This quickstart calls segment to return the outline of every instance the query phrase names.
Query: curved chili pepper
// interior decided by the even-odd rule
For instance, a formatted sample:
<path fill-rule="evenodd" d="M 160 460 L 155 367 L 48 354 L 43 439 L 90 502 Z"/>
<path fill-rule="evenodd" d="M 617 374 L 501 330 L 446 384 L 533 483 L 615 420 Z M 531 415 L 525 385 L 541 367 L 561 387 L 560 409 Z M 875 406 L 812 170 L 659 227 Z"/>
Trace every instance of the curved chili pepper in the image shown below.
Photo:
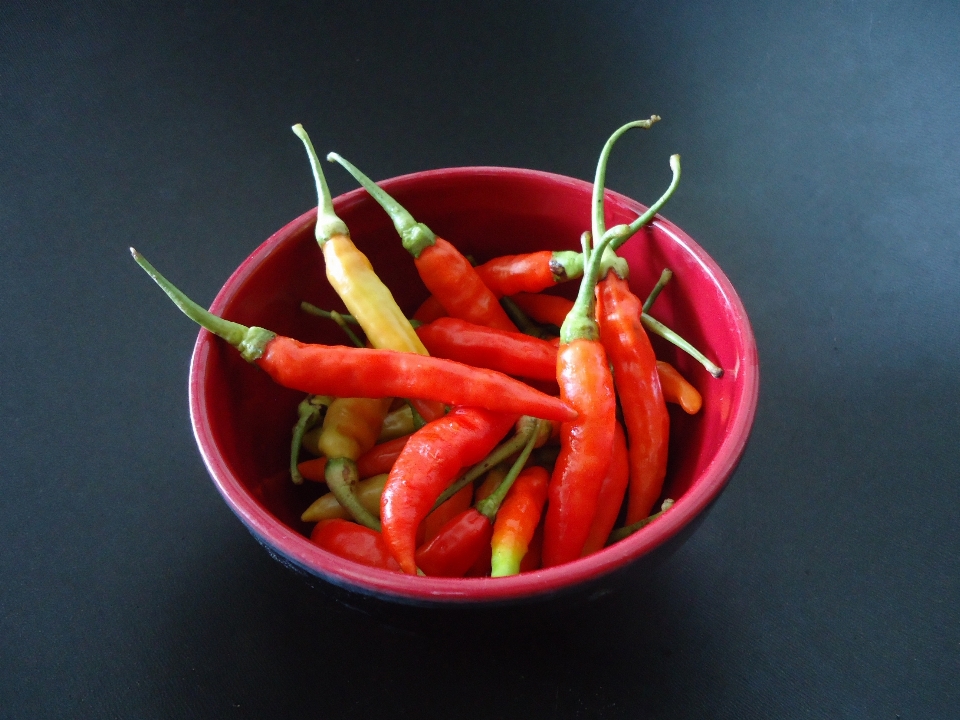
<path fill-rule="evenodd" d="M 561 344 L 558 352 L 557 377 L 562 397 L 579 411 L 576 420 L 561 425 L 561 448 L 550 483 L 544 533 L 543 566 L 550 567 L 579 558 L 594 516 L 602 481 L 608 470 L 614 441 L 616 403 L 609 365 L 594 317 L 594 292 L 606 240 L 591 251 L 589 233 L 584 233 L 585 270 L 575 305 L 561 327 Z"/>
<path fill-rule="evenodd" d="M 517 328 L 508 317 L 495 296 L 486 286 L 469 260 L 450 243 L 438 237 L 422 223 L 417 223 L 403 207 L 354 166 L 336 153 L 329 153 L 327 158 L 342 165 L 388 213 L 403 241 L 403 245 L 413 257 L 419 274 L 427 288 L 440 303 L 448 315 L 502 330 L 517 332 Z"/>
<path fill-rule="evenodd" d="M 603 481 L 598 499 L 597 508 L 588 536 L 582 551 L 582 556 L 586 556 L 603 548 L 615 524 L 624 500 L 630 476 L 630 466 L 625 434 L 619 423 L 617 423 L 610 466 Z"/>
<path fill-rule="evenodd" d="M 320 420 L 321 416 L 332 402 L 332 397 L 308 395 L 298 406 L 298 420 L 293 429 L 290 456 L 290 472 L 292 481 L 296 484 L 302 484 L 304 477 L 299 470 L 298 461 L 305 433 L 313 428 Z"/>
<path fill-rule="evenodd" d="M 495 490 L 487 497 L 476 503 L 474 507 L 464 511 L 446 523 L 434 538 L 417 549 L 415 556 L 417 566 L 427 575 L 450 577 L 462 576 L 472 569 L 483 574 L 489 561 L 482 555 L 489 555 L 494 520 L 505 497 L 520 474 L 530 455 L 540 433 L 536 430 L 530 436 L 520 454 Z"/>
<path fill-rule="evenodd" d="M 311 541 L 325 550 L 344 558 L 368 566 L 398 572 L 400 568 L 395 559 L 390 556 L 380 534 L 373 530 L 343 519 L 331 519 L 318 522 L 311 534 Z"/>
<path fill-rule="evenodd" d="M 541 514 L 541 521 L 537 526 L 535 530 L 526 552 L 520 562 L 519 571 L 521 573 L 529 572 L 540 568 L 542 563 L 543 529 L 544 525 L 542 512 Z"/>
<path fill-rule="evenodd" d="M 698 390 L 680 374 L 673 366 L 666 362 L 657 360 L 657 367 L 658 375 L 665 401 L 677 404 L 688 414 L 696 414 L 702 406 L 702 397 Z"/>
<path fill-rule="evenodd" d="M 302 478 L 315 482 L 326 482 L 324 473 L 327 461 L 327 457 L 321 457 L 301 462 L 297 466 L 298 471 Z"/>
<path fill-rule="evenodd" d="M 442 491 L 451 484 L 461 469 L 482 460 L 517 420 L 517 416 L 493 412 L 475 407 L 455 407 L 449 414 L 428 424 L 411 436 L 390 472 L 381 500 L 381 514 L 384 540 L 404 571 L 411 574 L 416 572 L 414 556 L 417 529 Z"/>
<path fill-rule="evenodd" d="M 355 461 L 375 445 L 379 435 L 381 426 L 392 402 L 392 398 L 341 397 L 334 400 L 325 414 L 317 444 L 319 451 L 328 458 L 348 458 Z"/>
<path fill-rule="evenodd" d="M 497 297 L 510 296 L 523 292 L 530 293 L 538 293 L 559 283 L 578 278 L 582 275 L 583 267 L 582 254 L 574 251 L 538 251 L 530 253 L 497 257 L 476 267 L 476 271 L 485 284 Z"/>
<path fill-rule="evenodd" d="M 519 293 L 510 297 L 529 317 L 538 322 L 550 324 L 560 327 L 573 305 L 573 301 L 563 297 L 553 295 L 526 293 Z"/>
<path fill-rule="evenodd" d="M 551 380 L 555 378 L 556 348 L 549 342 L 516 332 L 508 332 L 474 324 L 457 318 L 443 317 L 415 329 L 432 356 L 445 358 L 514 375 L 536 379 Z"/>
<path fill-rule="evenodd" d="M 545 469 L 537 466 L 533 466 L 526 469 L 521 473 L 505 498 L 495 520 L 491 542 L 492 551 L 491 572 L 492 577 L 501 577 L 519 573 L 522 561 L 526 554 L 540 521 L 541 514 L 546 501 L 549 475 Z"/>
<path fill-rule="evenodd" d="M 301 515 L 301 520 L 305 522 L 317 522 L 322 520 L 338 518 L 347 519 L 351 517 L 349 511 L 340 504 L 333 492 L 329 492 L 316 499 Z M 354 488 L 354 494 L 362 506 L 370 513 L 375 516 L 379 514 L 381 494 L 388 475 L 384 473 L 360 480 Z"/>
<path fill-rule="evenodd" d="M 466 485 L 443 503 L 433 509 L 420 524 L 417 532 L 416 545 L 419 546 L 433 539 L 444 525 L 452 518 L 470 507 L 473 501 L 473 486 Z"/>
<path fill-rule="evenodd" d="M 439 358 L 388 350 L 305 344 L 258 327 L 248 327 L 216 316 L 192 301 L 161 275 L 135 250 L 131 248 L 132 256 L 186 315 L 239 350 L 244 359 L 259 366 L 282 386 L 318 395 L 343 395 L 351 397 L 420 397 L 455 405 L 465 405 L 505 413 L 524 414 L 549 420 L 566 420 L 576 416 L 576 411 L 560 399 L 549 396 L 503 374 Z"/>

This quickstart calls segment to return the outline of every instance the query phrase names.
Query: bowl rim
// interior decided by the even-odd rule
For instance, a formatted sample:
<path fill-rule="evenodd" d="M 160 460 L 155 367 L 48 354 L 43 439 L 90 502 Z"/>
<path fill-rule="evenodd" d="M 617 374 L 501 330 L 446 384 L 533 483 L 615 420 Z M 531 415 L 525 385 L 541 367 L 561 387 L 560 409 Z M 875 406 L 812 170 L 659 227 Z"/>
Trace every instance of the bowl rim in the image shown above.
<path fill-rule="evenodd" d="M 704 511 L 715 500 L 729 480 L 744 451 L 756 411 L 759 389 L 759 367 L 755 337 L 738 292 L 713 259 L 686 233 L 658 214 L 652 224 L 692 255 L 719 290 L 736 321 L 743 351 L 737 367 L 727 370 L 744 374 L 742 392 L 732 405 L 729 429 L 712 461 L 699 476 L 696 485 L 679 498 L 668 513 L 631 536 L 603 550 L 570 563 L 505 578 L 443 578 L 411 576 L 362 566 L 329 553 L 270 514 L 250 493 L 219 454 L 211 427 L 206 422 L 206 402 L 203 391 L 206 372 L 206 360 L 215 336 L 201 328 L 194 347 L 189 372 L 189 407 L 194 436 L 209 475 L 227 504 L 260 542 L 285 562 L 336 585 L 367 595 L 413 604 L 490 603 L 546 597 L 598 579 L 624 567 L 667 542 Z M 590 182 L 539 170 L 491 166 L 466 167 L 427 170 L 378 181 L 388 192 L 399 193 L 409 185 L 470 177 L 491 176 L 591 188 Z M 219 315 L 234 294 L 267 256 L 286 240 L 312 226 L 317 212 L 315 207 L 276 231 L 244 260 L 219 291 L 209 310 Z M 334 205 L 340 212 L 368 196 L 362 187 L 334 198 Z M 608 197 L 641 214 L 646 208 L 641 203 L 608 189 Z"/>

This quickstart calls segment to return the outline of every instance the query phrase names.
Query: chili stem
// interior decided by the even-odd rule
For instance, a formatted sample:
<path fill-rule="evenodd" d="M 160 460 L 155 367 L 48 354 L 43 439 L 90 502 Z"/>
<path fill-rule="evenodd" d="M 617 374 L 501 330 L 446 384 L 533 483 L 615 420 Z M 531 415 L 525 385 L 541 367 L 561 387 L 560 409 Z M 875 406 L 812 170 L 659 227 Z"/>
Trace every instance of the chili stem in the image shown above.
<path fill-rule="evenodd" d="M 339 502 L 351 515 L 357 522 L 378 532 L 382 531 L 380 521 L 363 506 L 355 494 L 354 489 L 359 480 L 359 473 L 355 462 L 346 458 L 335 458 L 329 460 L 325 469 L 325 478 L 329 488 Z"/>
<path fill-rule="evenodd" d="M 363 348 L 365 345 L 349 326 L 343 315 L 335 311 L 330 311 L 330 317 L 343 331 L 354 344 L 356 347 Z"/>
<path fill-rule="evenodd" d="M 716 365 L 691 344 L 674 331 L 645 312 L 641 316 L 641 321 L 647 329 L 661 337 L 687 353 L 696 360 L 715 378 L 721 378 L 724 373 L 723 369 Z"/>
<path fill-rule="evenodd" d="M 596 303 L 595 290 L 601 269 L 604 251 L 609 245 L 611 239 L 608 235 L 595 247 L 591 249 L 591 232 L 582 233 L 581 240 L 585 262 L 584 273 L 576 300 L 563 323 L 560 330 L 561 343 L 566 344 L 578 339 L 583 339 L 595 341 L 599 340 L 599 332 L 595 317 L 595 307 Z"/>
<path fill-rule="evenodd" d="M 620 247 L 641 228 L 648 224 L 671 197 L 679 183 L 681 174 L 680 156 L 675 154 L 670 157 L 670 166 L 673 173 L 671 183 L 661 197 L 640 216 L 628 225 L 621 225 L 610 228 L 608 232 L 617 234 L 611 245 L 611 249 L 615 251 Z"/>
<path fill-rule="evenodd" d="M 498 486 L 490 495 L 475 506 L 477 511 L 493 521 L 507 493 L 526 464 L 529 458 L 538 437 L 542 421 L 537 421 L 536 426 L 517 459 L 513 464 L 507 474 Z"/>
<path fill-rule="evenodd" d="M 612 532 L 608 538 L 606 545 L 610 545 L 625 538 L 659 518 L 673 506 L 674 500 L 667 498 L 663 503 L 660 511 L 629 525 L 617 529 Z"/>
<path fill-rule="evenodd" d="M 499 302 L 506 312 L 508 316 L 517 326 L 522 333 L 530 336 L 542 339 L 549 337 L 548 333 L 541 330 L 513 300 L 506 296 L 499 298 Z"/>
<path fill-rule="evenodd" d="M 318 193 L 318 199 L 317 220 L 315 234 L 317 240 L 321 247 L 332 237 L 336 235 L 349 236 L 349 231 L 346 225 L 334 212 L 332 198 L 315 150 L 309 137 L 302 125 L 298 123 L 292 127 L 293 132 L 300 138 L 306 148 L 313 173 Z"/>
<path fill-rule="evenodd" d="M 293 429 L 290 456 L 290 470 L 292 482 L 298 485 L 302 484 L 304 479 L 298 468 L 298 462 L 300 450 L 304 433 L 316 425 L 320 418 L 321 413 L 330 403 L 332 399 L 327 396 L 308 395 L 298 406 L 298 420 Z"/>
<path fill-rule="evenodd" d="M 664 269 L 659 279 L 642 306 L 642 311 L 645 313 L 649 312 L 653 304 L 667 283 L 672 279 L 673 275 L 672 271 L 669 269 Z"/>

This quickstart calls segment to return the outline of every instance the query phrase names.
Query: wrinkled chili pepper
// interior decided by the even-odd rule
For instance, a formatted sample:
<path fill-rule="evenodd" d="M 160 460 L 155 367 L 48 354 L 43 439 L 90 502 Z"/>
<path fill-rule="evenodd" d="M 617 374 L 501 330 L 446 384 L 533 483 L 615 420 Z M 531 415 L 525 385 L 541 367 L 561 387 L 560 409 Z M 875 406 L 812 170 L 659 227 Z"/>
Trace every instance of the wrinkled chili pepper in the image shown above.
<path fill-rule="evenodd" d="M 438 358 L 388 350 L 305 344 L 258 327 L 248 327 L 216 316 L 192 301 L 161 275 L 135 250 L 131 248 L 132 256 L 186 315 L 239 350 L 244 359 L 261 367 L 280 385 L 318 395 L 341 395 L 351 397 L 420 397 L 455 405 L 465 405 L 502 413 L 524 414 L 551 420 L 566 420 L 576 416 L 576 410 L 558 398 L 551 397 L 503 374 Z"/>
<path fill-rule="evenodd" d="M 546 469 L 536 466 L 532 466 L 525 469 L 519 476 L 507 495 L 497 514 L 493 529 L 491 544 L 492 551 L 491 572 L 492 577 L 503 577 L 519 573 L 522 561 L 528 551 L 536 530 L 540 523 L 541 514 L 546 501 L 549 475 Z"/>
<path fill-rule="evenodd" d="M 478 564 L 484 569 L 487 560 L 481 556 L 491 553 L 490 541 L 497 512 L 505 497 L 523 469 L 538 437 L 538 432 L 533 432 L 522 451 L 496 489 L 488 496 L 446 523 L 432 540 L 417 548 L 415 556 L 416 564 L 426 575 L 446 577 L 461 577 Z"/>
<path fill-rule="evenodd" d="M 450 359 L 476 366 L 492 369 L 507 374 L 545 380 L 555 379 L 556 348 L 549 342 L 517 332 L 509 332 L 474 324 L 457 318 L 444 317 L 415 329 L 432 356 Z"/>
<path fill-rule="evenodd" d="M 557 378 L 562 397 L 577 409 L 579 417 L 561 426 L 561 448 L 550 482 L 544 533 L 543 566 L 550 567 L 579 558 L 591 526 L 602 481 L 608 469 L 614 440 L 616 404 L 612 379 L 606 354 L 599 338 L 599 331 L 594 316 L 595 305 L 594 292 L 600 270 L 604 241 L 591 250 L 590 234 L 585 232 L 582 240 L 585 259 L 585 270 L 575 305 L 561 327 L 561 341 L 557 359 Z"/>
<path fill-rule="evenodd" d="M 586 556 L 603 548 L 615 524 L 624 500 L 630 477 L 630 466 L 625 434 L 619 423 L 617 423 L 610 465 L 602 484 L 598 498 L 597 509 L 581 555 Z"/>
<path fill-rule="evenodd" d="M 400 568 L 395 559 L 388 552 L 380 533 L 358 524 L 342 519 L 331 519 L 318 522 L 311 534 L 311 541 L 320 547 L 340 557 L 368 566 L 398 572 Z"/>
<path fill-rule="evenodd" d="M 702 397 L 698 390 L 683 377 L 673 366 L 666 362 L 657 360 L 657 366 L 658 374 L 665 401 L 680 405 L 687 414 L 696 414 L 702 406 Z"/>
<path fill-rule="evenodd" d="M 422 223 L 417 223 L 410 214 L 382 189 L 350 163 L 336 153 L 329 153 L 327 158 L 342 165 L 388 213 L 403 241 L 403 245 L 413 257 L 419 274 L 427 288 L 443 307 L 447 314 L 479 324 L 517 333 L 517 328 L 500 305 L 496 297 L 486 286 L 467 258 L 449 242 L 438 237 Z"/>
<path fill-rule="evenodd" d="M 381 516 L 384 540 L 405 573 L 416 574 L 414 554 L 417 528 L 430 511 L 441 492 L 451 484 L 461 469 L 482 460 L 517 420 L 517 415 L 493 412 L 475 407 L 455 407 L 449 414 L 428 424 L 412 435 L 391 470 L 381 500 Z"/>

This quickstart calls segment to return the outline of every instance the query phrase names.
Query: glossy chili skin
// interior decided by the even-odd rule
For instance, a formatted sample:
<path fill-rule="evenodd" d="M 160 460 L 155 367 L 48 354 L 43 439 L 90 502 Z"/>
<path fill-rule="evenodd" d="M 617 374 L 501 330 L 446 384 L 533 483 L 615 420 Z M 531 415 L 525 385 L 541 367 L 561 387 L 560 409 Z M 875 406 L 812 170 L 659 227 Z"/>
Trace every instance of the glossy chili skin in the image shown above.
<path fill-rule="evenodd" d="M 469 407 L 456 407 L 445 416 L 426 425 L 411 436 L 392 469 L 381 499 L 381 518 L 384 539 L 391 553 L 406 573 L 415 574 L 416 568 L 414 559 L 417 528 L 430 511 L 437 498 L 455 479 L 463 468 L 481 461 L 507 433 L 517 420 L 518 416 Z"/>
<path fill-rule="evenodd" d="M 551 269 L 551 261 L 554 254 L 550 251 L 537 251 L 531 253 L 516 255 L 501 256 L 475 267 L 476 271 L 487 287 L 498 297 L 524 292 L 535 293 L 555 285 L 556 280 Z"/>
<path fill-rule="evenodd" d="M 491 541 L 492 557 L 491 569 L 493 577 L 501 577 L 519 573 L 522 561 L 526 554 L 540 521 L 542 511 L 546 501 L 549 474 L 543 467 L 531 466 L 523 470 L 506 496 L 498 512 L 494 523 Z"/>
<path fill-rule="evenodd" d="M 559 347 L 557 365 L 557 377 L 562 397 L 578 410 L 578 418 L 561 425 L 561 448 L 550 482 L 544 532 L 543 567 L 550 567 L 579 558 L 593 521 L 601 486 L 609 465 L 613 447 L 616 422 L 616 404 L 612 379 L 604 346 L 598 340 L 576 339 Z"/>
<path fill-rule="evenodd" d="M 702 397 L 698 390 L 677 371 L 673 366 L 666 362 L 658 360 L 657 367 L 661 388 L 666 402 L 677 404 L 688 414 L 696 414 L 702 408 Z"/>
<path fill-rule="evenodd" d="M 432 356 L 444 358 L 513 375 L 543 380 L 554 380 L 556 372 L 556 347 L 547 341 L 517 332 L 510 332 L 474 324 L 460 319 L 445 316 L 416 329 L 417 334 Z"/>
<path fill-rule="evenodd" d="M 492 527 L 490 519 L 473 508 L 469 508 L 448 521 L 434 538 L 417 549 L 415 557 L 417 566 L 428 576 L 451 577 L 463 577 L 477 561 L 483 552 L 489 550 Z"/>
<path fill-rule="evenodd" d="M 473 500 L 473 485 L 467 484 L 452 496 L 429 513 L 418 528 L 416 543 L 418 547 L 431 540 L 436 536 L 444 525 L 452 518 L 470 507 Z"/>
<path fill-rule="evenodd" d="M 531 319 L 541 323 L 551 324 L 560 327 L 573 306 L 573 301 L 560 296 L 541 294 L 520 293 L 510 297 Z"/>
<path fill-rule="evenodd" d="M 311 541 L 326 550 L 339 556 L 364 565 L 399 572 L 400 568 L 396 561 L 388 552 L 381 535 L 375 531 L 358 524 L 341 519 L 319 521 L 311 533 Z"/>
<path fill-rule="evenodd" d="M 424 283 L 449 316 L 460 318 L 477 324 L 517 333 L 517 328 L 509 318 L 496 297 L 483 282 L 476 270 L 461 252 L 450 243 L 437 236 L 435 243 L 423 249 L 415 259 L 415 265 Z"/>
<path fill-rule="evenodd" d="M 406 435 L 376 445 L 358 459 L 357 464 L 359 476 L 364 478 L 383 473 L 388 473 L 399 456 L 410 436 Z"/>
<path fill-rule="evenodd" d="M 661 389 L 654 352 L 640 320 L 642 302 L 630 291 L 627 281 L 610 272 L 598 286 L 597 316 L 602 340 L 612 363 L 616 388 L 619 394 L 629 442 L 630 480 L 627 515 L 627 524 L 648 516 L 661 492 L 667 463 L 669 431 L 669 418 Z"/>
<path fill-rule="evenodd" d="M 586 556 L 603 548 L 615 524 L 624 501 L 629 479 L 629 460 L 625 434 L 618 421 L 616 428 L 610 465 L 603 481 L 598 499 L 597 508 L 587 539 L 582 550 L 582 555 Z"/>
<path fill-rule="evenodd" d="M 431 399 L 449 404 L 481 407 L 500 412 L 530 415 L 549 420 L 567 420 L 576 415 L 576 410 L 558 398 L 551 397 L 501 373 L 424 355 L 366 348 L 351 348 L 339 346 L 308 345 L 282 336 L 275 336 L 266 343 L 256 363 L 281 385 L 315 394 L 334 394 L 353 397 L 414 397 Z"/>

